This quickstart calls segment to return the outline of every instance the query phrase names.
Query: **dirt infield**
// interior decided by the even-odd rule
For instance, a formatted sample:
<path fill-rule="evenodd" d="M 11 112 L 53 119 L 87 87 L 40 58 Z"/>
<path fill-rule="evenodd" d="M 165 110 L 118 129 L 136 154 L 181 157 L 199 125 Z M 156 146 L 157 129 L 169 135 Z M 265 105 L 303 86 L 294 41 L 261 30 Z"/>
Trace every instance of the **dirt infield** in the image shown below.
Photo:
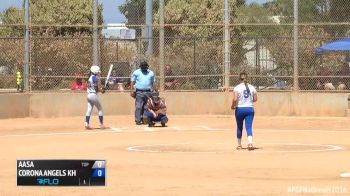
<path fill-rule="evenodd" d="M 0 186 L 0 195 L 248 195 L 296 195 L 300 194 L 311 195 L 350 195 L 350 178 L 339 177 L 341 173 L 350 172 L 350 118 L 274 117 L 256 117 L 253 125 L 254 142 L 258 149 L 254 151 L 236 151 L 235 128 L 232 116 L 170 116 L 168 127 L 162 128 L 149 128 L 145 126 L 135 126 L 131 116 L 106 116 L 105 120 L 112 129 L 84 131 L 83 126 L 84 117 L 40 119 L 29 118 L 0 120 L 1 165 Z M 103 159 L 107 161 L 106 175 L 108 184 L 104 187 L 16 187 L 16 159 Z M 97 125 L 97 117 L 93 116 L 91 123 Z M 243 142 L 246 146 L 246 137 Z"/>

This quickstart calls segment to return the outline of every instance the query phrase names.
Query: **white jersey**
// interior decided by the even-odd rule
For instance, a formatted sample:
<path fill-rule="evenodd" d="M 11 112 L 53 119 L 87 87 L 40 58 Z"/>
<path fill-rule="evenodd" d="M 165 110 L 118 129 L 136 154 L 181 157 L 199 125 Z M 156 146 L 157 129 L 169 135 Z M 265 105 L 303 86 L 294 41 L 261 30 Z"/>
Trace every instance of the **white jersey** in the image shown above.
<path fill-rule="evenodd" d="M 97 84 L 98 78 L 96 75 L 91 75 L 88 80 L 88 84 L 87 91 L 88 95 L 90 93 L 95 93 L 96 95 L 96 91 L 94 86 Z"/>
<path fill-rule="evenodd" d="M 255 88 L 252 85 L 248 84 L 248 87 L 250 91 L 250 93 L 249 94 L 244 83 L 241 83 L 234 88 L 234 92 L 238 93 L 238 102 L 237 107 L 253 107 L 253 95 L 257 93 Z"/>

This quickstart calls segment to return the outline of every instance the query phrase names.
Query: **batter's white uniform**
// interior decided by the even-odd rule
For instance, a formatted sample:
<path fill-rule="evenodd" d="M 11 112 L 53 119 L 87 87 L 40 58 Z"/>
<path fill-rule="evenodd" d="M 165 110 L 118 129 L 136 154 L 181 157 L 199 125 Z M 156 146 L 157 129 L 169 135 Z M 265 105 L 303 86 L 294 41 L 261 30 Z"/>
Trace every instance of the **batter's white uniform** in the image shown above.
<path fill-rule="evenodd" d="M 88 84 L 87 93 L 88 106 L 86 114 L 86 116 L 91 116 L 92 110 L 93 110 L 93 106 L 97 106 L 96 107 L 98 110 L 98 114 L 99 116 L 103 116 L 103 111 L 102 106 L 98 98 L 97 93 L 94 86 L 96 85 L 98 81 L 98 77 L 96 75 L 92 75 L 89 77 Z"/>

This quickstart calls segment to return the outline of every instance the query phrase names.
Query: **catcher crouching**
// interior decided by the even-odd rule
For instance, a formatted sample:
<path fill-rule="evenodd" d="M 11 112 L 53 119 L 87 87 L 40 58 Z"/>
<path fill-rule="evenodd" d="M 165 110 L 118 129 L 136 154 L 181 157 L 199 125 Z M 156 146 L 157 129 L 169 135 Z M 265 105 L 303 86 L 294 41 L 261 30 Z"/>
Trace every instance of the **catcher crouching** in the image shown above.
<path fill-rule="evenodd" d="M 148 98 L 147 105 L 147 110 L 145 113 L 146 119 L 149 127 L 150 127 L 154 126 L 156 122 L 160 122 L 163 128 L 164 127 L 168 121 L 168 117 L 166 115 L 166 111 L 167 109 L 166 104 L 164 98 L 160 98 L 159 96 L 150 96 L 152 97 Z"/>

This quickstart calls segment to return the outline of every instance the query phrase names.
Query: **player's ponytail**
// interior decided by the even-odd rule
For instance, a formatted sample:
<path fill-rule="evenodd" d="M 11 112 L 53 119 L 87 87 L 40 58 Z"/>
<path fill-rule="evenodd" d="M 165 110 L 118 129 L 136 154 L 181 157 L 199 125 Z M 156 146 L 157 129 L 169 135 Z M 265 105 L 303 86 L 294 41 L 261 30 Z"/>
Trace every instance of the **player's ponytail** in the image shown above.
<path fill-rule="evenodd" d="M 244 82 L 245 88 L 246 86 L 246 90 L 248 93 L 248 95 L 252 94 L 250 92 L 250 88 L 249 90 L 248 84 L 246 80 L 247 78 L 247 74 L 245 72 L 241 72 L 239 76 L 239 79 Z"/>

